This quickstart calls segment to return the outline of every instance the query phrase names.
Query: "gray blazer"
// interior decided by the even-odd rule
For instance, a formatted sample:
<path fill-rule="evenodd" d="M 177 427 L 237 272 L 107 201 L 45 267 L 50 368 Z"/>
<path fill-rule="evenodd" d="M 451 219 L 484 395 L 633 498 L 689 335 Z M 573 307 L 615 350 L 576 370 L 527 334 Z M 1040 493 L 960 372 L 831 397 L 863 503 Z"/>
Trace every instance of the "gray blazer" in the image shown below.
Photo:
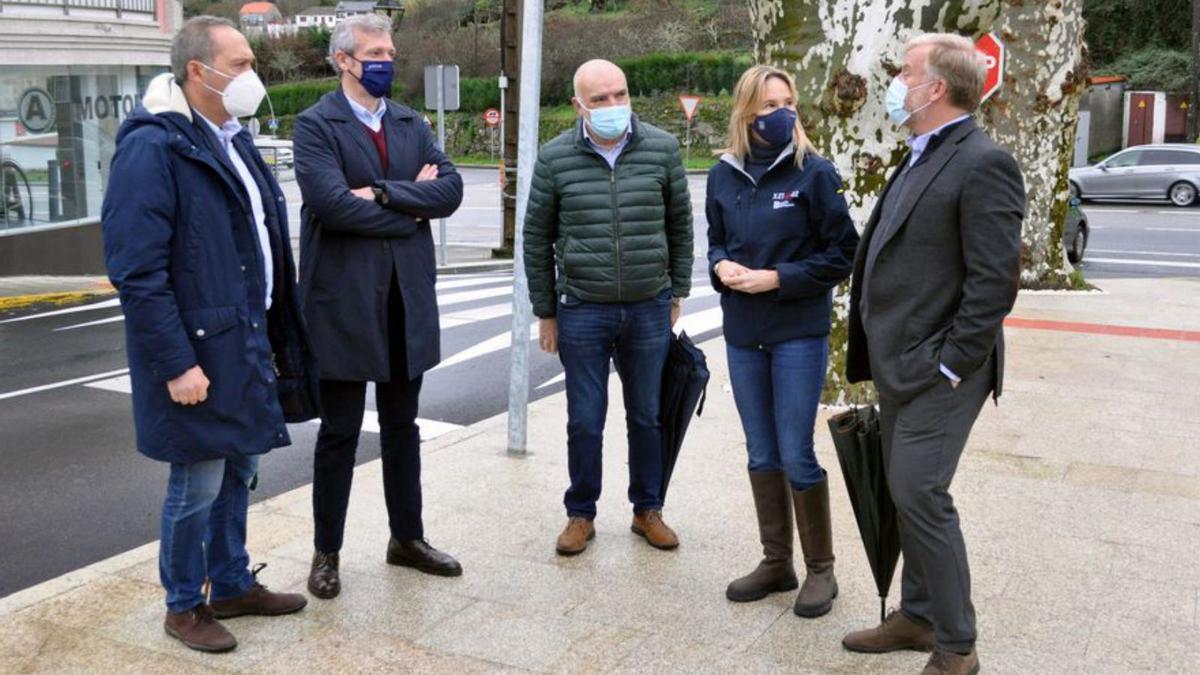
<path fill-rule="evenodd" d="M 897 206 L 899 223 L 881 249 L 871 271 L 870 289 L 862 288 L 868 250 L 880 218 L 881 198 L 866 226 L 856 256 L 852 279 L 846 376 L 853 383 L 872 379 L 881 396 L 904 403 L 939 382 L 941 363 L 964 379 L 979 370 L 994 353 L 994 398 L 1002 393 L 1004 351 L 1002 323 L 1014 304 L 1019 284 L 1021 233 L 1026 198 L 1022 174 L 1016 160 L 969 119 L 945 131 L 947 135 L 919 161 L 924 167 Z M 859 305 L 864 293 L 868 293 L 869 318 L 864 326 Z M 894 171 L 885 190 L 891 188 L 899 170 Z"/>

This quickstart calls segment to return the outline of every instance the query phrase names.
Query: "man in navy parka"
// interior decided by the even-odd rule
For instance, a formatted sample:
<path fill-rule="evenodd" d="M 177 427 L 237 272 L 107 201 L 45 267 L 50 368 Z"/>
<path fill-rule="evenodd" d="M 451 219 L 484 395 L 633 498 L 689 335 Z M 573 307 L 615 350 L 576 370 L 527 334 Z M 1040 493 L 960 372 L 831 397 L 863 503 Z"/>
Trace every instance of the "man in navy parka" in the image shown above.
<path fill-rule="evenodd" d="M 234 649 L 237 640 L 216 620 L 247 614 L 276 615 L 301 610 L 304 596 L 272 593 L 256 581 L 245 547 L 248 491 L 257 474 L 257 456 L 290 443 L 286 424 L 317 417 L 315 360 L 302 325 L 283 194 L 237 117 L 253 115 L 266 92 L 253 70 L 254 57 L 246 40 L 229 21 L 199 16 L 185 23 L 172 45 L 173 74 L 159 75 L 149 84 L 143 103 L 121 127 L 102 211 L 106 265 L 123 307 L 138 450 L 148 457 L 170 463 L 170 477 L 162 517 L 159 574 L 167 596 L 166 632 L 193 649 L 213 652 Z"/>

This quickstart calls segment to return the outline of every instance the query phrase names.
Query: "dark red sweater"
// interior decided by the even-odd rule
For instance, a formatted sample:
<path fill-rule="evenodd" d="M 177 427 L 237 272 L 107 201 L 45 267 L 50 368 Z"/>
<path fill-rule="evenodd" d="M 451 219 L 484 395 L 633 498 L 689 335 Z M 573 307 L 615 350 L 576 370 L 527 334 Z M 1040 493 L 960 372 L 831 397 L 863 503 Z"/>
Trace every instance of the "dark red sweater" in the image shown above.
<path fill-rule="evenodd" d="M 388 169 L 388 153 L 385 129 L 382 119 L 379 131 L 374 131 L 364 124 L 362 125 L 364 130 L 368 135 L 374 144 L 379 154 L 385 177 Z"/>

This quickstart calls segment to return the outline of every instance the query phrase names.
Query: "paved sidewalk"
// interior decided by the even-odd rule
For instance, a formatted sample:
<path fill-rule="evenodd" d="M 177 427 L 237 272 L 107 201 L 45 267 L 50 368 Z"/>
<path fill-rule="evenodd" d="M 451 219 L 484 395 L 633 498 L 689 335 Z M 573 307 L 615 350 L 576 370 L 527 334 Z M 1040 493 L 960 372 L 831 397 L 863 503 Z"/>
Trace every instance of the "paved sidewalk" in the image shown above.
<path fill-rule="evenodd" d="M 530 455 L 522 460 L 505 456 L 505 419 L 499 416 L 426 445 L 424 463 L 426 526 L 432 543 L 459 556 L 467 572 L 459 579 L 437 579 L 385 565 L 386 521 L 378 462 L 359 467 L 342 558 L 344 591 L 335 601 L 314 601 L 296 617 L 228 621 L 242 644 L 231 654 L 210 657 L 187 650 L 163 635 L 154 543 L 0 601 L 0 670 L 8 672 L 75 671 L 146 672 L 499 672 L 503 671 L 917 673 L 924 655 L 860 656 L 841 650 L 841 635 L 877 621 L 878 603 L 822 415 L 818 428 L 818 453 L 831 475 L 840 596 L 831 615 L 814 621 L 793 616 L 790 593 L 742 606 L 724 600 L 725 583 L 752 568 L 759 556 L 742 437 L 731 397 L 722 341 L 704 343 L 713 373 L 705 415 L 694 423 L 676 474 L 666 516 L 684 542 L 676 552 L 655 552 L 629 532 L 621 396 L 612 396 L 605 461 L 607 480 L 592 548 L 578 558 L 558 558 L 553 551 L 565 481 L 565 398 L 558 394 L 530 406 Z M 1194 410 L 1200 378 L 1200 341 L 1070 332 L 1050 322 L 1040 328 L 1010 328 L 1007 391 L 999 407 L 986 406 L 953 487 L 970 551 L 984 670 L 991 673 L 1200 672 L 1200 422 Z M 1015 316 L 1030 320 L 1123 325 L 1200 332 L 1200 280 L 1103 281 L 1104 295 L 1021 295 Z M 270 563 L 262 580 L 276 590 L 303 591 L 311 545 L 310 488 L 302 488 L 252 507 L 249 537 L 254 561 Z M 297 462 L 309 462 L 311 448 L 292 448 Z"/>

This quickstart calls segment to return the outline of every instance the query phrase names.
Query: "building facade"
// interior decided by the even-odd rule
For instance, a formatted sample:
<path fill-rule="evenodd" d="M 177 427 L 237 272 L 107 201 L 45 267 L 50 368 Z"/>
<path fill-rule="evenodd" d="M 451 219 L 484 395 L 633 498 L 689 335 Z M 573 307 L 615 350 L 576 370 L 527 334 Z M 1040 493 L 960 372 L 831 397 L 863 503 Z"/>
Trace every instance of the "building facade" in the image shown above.
<path fill-rule="evenodd" d="M 336 9 L 333 7 L 312 7 L 302 11 L 293 18 L 293 23 L 297 30 L 314 29 L 322 29 L 331 30 L 336 26 L 337 22 Z"/>
<path fill-rule="evenodd" d="M 0 275 L 27 274 L 102 274 L 99 215 L 118 129 L 135 107 L 151 78 L 170 69 L 170 40 L 183 20 L 180 0 L 0 0 L 0 271 Z"/>

